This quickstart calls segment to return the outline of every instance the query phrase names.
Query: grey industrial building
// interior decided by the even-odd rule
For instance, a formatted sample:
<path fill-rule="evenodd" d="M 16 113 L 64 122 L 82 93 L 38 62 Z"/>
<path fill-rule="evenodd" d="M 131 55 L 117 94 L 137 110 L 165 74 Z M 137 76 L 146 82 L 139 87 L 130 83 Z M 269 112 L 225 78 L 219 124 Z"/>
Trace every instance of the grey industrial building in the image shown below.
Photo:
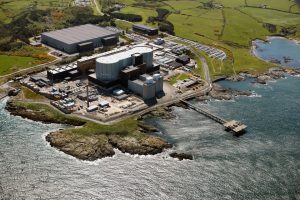
<path fill-rule="evenodd" d="M 128 89 L 139 95 L 144 99 L 147 100 L 152 99 L 158 94 L 163 92 L 163 80 L 162 76 L 158 73 L 155 74 L 151 76 L 147 74 L 140 75 L 139 79 L 129 80 L 128 81 Z"/>
<path fill-rule="evenodd" d="M 158 94 L 163 92 L 163 80 L 162 76 L 158 72 L 160 66 L 153 65 L 153 51 L 151 47 L 145 46 L 134 46 L 123 51 L 112 54 L 105 56 L 99 57 L 96 61 L 96 73 L 89 75 L 89 81 L 93 83 L 107 88 L 118 84 L 121 84 L 126 87 L 133 92 L 141 96 L 145 100 L 154 99 Z"/>
<path fill-rule="evenodd" d="M 151 27 L 141 24 L 134 24 L 132 27 L 133 31 L 138 32 L 149 35 L 149 36 L 158 35 L 158 29 L 156 28 Z"/>
<path fill-rule="evenodd" d="M 114 45 L 118 43 L 118 34 L 104 28 L 95 25 L 89 24 L 78 26 L 49 32 L 41 33 L 41 42 L 46 45 L 50 46 L 61 51 L 65 52 L 69 54 L 85 52 L 94 50 L 94 48 L 105 46 L 109 46 Z"/>

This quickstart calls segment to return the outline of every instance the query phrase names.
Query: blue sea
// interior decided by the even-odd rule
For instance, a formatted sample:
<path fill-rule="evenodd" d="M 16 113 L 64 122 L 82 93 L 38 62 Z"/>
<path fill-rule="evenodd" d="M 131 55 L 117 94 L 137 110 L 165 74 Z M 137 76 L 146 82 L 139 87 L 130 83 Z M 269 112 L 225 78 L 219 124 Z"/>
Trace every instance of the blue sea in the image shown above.
<path fill-rule="evenodd" d="M 162 130 L 161 136 L 175 144 L 174 148 L 163 153 L 153 156 L 135 156 L 118 152 L 113 158 L 107 158 L 92 162 L 80 161 L 53 148 L 45 141 L 45 135 L 50 132 L 65 127 L 62 125 L 44 124 L 9 115 L 4 109 L 7 98 L 0 102 L 0 199 L 131 199 L 190 199 L 232 199 L 236 200 L 245 199 L 273 200 L 290 199 L 295 200 L 300 199 L 300 78 L 289 76 L 287 78 L 270 82 L 266 85 L 255 84 L 251 79 L 243 82 L 235 83 L 224 81 L 219 83 L 225 87 L 237 89 L 250 90 L 255 94 L 251 97 L 238 97 L 230 101 L 216 101 L 202 102 L 192 101 L 195 105 L 204 107 L 226 119 L 236 119 L 248 125 L 247 133 L 239 137 L 235 137 L 230 133 L 224 131 L 222 126 L 192 110 L 187 110 L 177 107 L 173 107 L 176 118 L 169 120 L 150 118 L 149 122 L 154 124 Z M 169 157 L 168 153 L 173 151 L 194 154 L 194 160 L 179 161 Z"/>

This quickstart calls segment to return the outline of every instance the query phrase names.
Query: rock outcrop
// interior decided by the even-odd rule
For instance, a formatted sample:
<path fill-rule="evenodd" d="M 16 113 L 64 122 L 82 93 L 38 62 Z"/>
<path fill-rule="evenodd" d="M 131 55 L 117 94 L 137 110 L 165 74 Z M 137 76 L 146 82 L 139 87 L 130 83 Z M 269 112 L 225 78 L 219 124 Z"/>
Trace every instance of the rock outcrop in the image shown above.
<path fill-rule="evenodd" d="M 162 139 L 158 137 L 152 136 L 148 136 L 144 138 L 138 140 L 137 138 L 129 137 L 123 137 L 116 135 L 110 135 L 109 137 L 108 135 L 109 141 L 109 143 L 114 147 L 120 150 L 121 152 L 126 153 L 142 155 L 152 155 L 156 154 L 161 153 L 164 149 L 173 147 L 172 146 L 172 145 L 166 142 Z"/>
<path fill-rule="evenodd" d="M 169 155 L 174 158 L 178 158 L 180 160 L 188 159 L 189 160 L 193 160 L 193 156 L 189 154 L 184 153 L 180 153 L 172 152 L 174 153 L 170 153 Z"/>
<path fill-rule="evenodd" d="M 90 133 L 88 128 L 85 129 L 83 126 L 81 131 L 86 131 L 86 133 L 77 133 L 75 129 L 68 129 L 56 131 L 51 133 L 46 136 L 46 140 L 50 143 L 51 146 L 79 159 L 92 161 L 106 157 L 112 157 L 115 153 L 114 148 L 118 148 L 121 152 L 126 153 L 144 155 L 151 155 L 160 153 L 165 149 L 173 146 L 161 138 L 143 133 L 138 130 L 134 133 L 122 132 L 103 132 L 100 128 L 98 133 Z M 85 125 L 86 121 L 78 118 L 66 117 L 58 117 L 54 114 L 42 108 L 36 108 L 32 110 L 22 105 L 22 104 L 11 101 L 7 103 L 6 109 L 12 114 L 36 121 L 47 123 L 55 123 L 68 124 L 78 126 L 80 126 Z M 160 130 L 139 120 L 138 125 L 143 132 L 156 132 Z"/>
<path fill-rule="evenodd" d="M 172 109 L 169 107 L 160 107 L 156 109 L 152 111 L 151 111 L 145 115 L 149 115 L 154 117 L 158 117 L 164 119 L 170 119 L 175 118 L 175 116 L 172 112 Z"/>
<path fill-rule="evenodd" d="M 213 88 L 210 92 L 209 94 L 212 98 L 220 100 L 229 100 L 233 98 L 235 96 L 248 96 L 252 95 L 252 92 L 250 91 L 242 91 L 230 89 L 224 88 L 219 85 L 215 83 L 214 85 L 213 83 Z"/>
<path fill-rule="evenodd" d="M 57 148 L 65 153 L 75 157 L 82 160 L 88 160 L 92 161 L 94 160 L 113 156 L 115 153 L 112 145 L 108 142 L 107 138 L 101 135 L 99 136 L 95 135 L 82 137 L 76 137 L 75 135 L 66 133 L 63 131 L 59 131 L 57 132 L 53 132 L 47 135 L 46 139 L 50 144 L 53 147 Z"/>
<path fill-rule="evenodd" d="M 83 137 L 67 132 L 63 131 L 59 131 L 50 133 L 46 136 L 46 140 L 50 143 L 51 146 L 56 148 L 62 151 L 67 154 L 71 155 L 79 159 L 92 161 L 98 159 L 106 157 L 110 157 L 115 154 L 114 149 L 115 148 L 119 149 L 121 152 L 125 153 L 143 155 L 152 155 L 160 153 L 165 149 L 173 146 L 162 139 L 158 137 L 152 136 L 147 135 L 140 139 L 134 137 L 126 136 L 121 136 L 117 134 L 106 134 L 98 133 L 100 134 L 87 135 Z"/>

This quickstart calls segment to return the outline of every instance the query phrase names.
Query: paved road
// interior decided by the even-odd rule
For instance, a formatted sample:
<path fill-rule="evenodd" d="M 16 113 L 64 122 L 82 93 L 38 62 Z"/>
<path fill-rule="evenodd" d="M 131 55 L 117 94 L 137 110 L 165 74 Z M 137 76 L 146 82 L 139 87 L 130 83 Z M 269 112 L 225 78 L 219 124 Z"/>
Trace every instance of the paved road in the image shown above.
<path fill-rule="evenodd" d="M 212 81 L 211 80 L 210 74 L 207 62 L 205 58 L 203 57 L 199 57 L 201 56 L 197 55 L 200 59 L 202 63 L 203 69 L 205 75 L 205 79 L 211 86 Z"/>
<path fill-rule="evenodd" d="M 99 13 L 100 14 L 102 15 L 101 9 L 99 7 L 99 3 L 98 5 L 97 0 L 93 0 L 97 10 Z"/>

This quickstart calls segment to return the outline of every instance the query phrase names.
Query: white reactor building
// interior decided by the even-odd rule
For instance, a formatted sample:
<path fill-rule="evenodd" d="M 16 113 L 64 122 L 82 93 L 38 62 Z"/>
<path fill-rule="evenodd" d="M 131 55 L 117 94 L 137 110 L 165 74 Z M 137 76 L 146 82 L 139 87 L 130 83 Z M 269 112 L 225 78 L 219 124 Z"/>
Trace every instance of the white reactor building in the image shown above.
<path fill-rule="evenodd" d="M 145 63 L 147 69 L 153 67 L 153 51 L 150 47 L 142 46 L 136 46 L 132 48 L 131 49 L 106 56 L 97 58 L 96 61 L 96 78 L 101 81 L 114 81 L 119 79 L 120 72 L 124 69 L 129 66 L 135 65 L 137 61 L 138 62 Z"/>

